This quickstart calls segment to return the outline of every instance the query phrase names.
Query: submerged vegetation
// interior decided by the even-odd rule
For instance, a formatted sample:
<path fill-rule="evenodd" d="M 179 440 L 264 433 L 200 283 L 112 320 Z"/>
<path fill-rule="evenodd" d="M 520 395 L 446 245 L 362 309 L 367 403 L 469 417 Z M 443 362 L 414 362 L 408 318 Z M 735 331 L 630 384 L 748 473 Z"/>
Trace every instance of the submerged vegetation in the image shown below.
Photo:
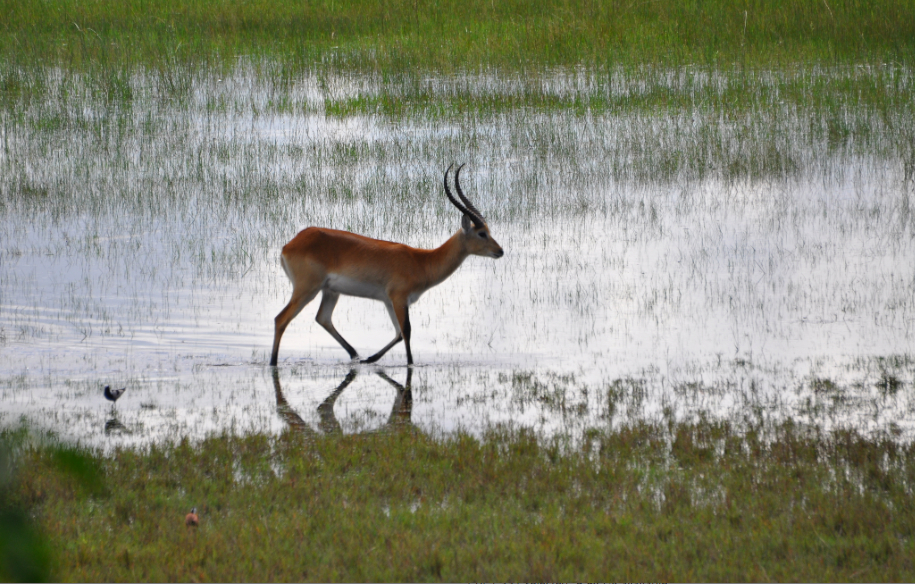
<path fill-rule="evenodd" d="M 915 473 L 915 447 L 884 438 L 866 438 L 853 431 L 828 432 L 791 423 L 770 427 L 737 428 L 727 422 L 667 420 L 658 423 L 589 430 L 583 443 L 575 447 L 559 438 L 544 441 L 527 431 L 495 428 L 481 439 L 463 435 L 434 440 L 409 427 L 372 435 L 303 435 L 291 430 L 278 435 L 218 436 L 193 444 L 186 441 L 154 445 L 142 450 L 118 449 L 108 456 L 89 454 L 104 476 L 103 489 L 87 490 L 57 468 L 53 448 L 31 447 L 17 451 L 18 476 L 10 492 L 11 500 L 32 512 L 55 554 L 53 577 L 66 581 L 315 580 L 319 581 L 632 580 L 747 581 L 751 580 L 886 581 L 915 578 L 915 508 L 910 504 Z M 201 526 L 187 529 L 183 516 L 196 506 Z"/>

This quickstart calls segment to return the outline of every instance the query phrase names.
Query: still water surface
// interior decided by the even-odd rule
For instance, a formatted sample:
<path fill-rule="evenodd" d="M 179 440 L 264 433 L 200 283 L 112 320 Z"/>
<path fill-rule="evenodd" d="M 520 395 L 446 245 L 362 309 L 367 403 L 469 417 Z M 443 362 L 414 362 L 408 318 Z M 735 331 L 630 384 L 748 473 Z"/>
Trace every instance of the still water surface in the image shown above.
<path fill-rule="evenodd" d="M 275 316 L 288 300 L 291 286 L 278 265 L 279 248 L 301 228 L 317 224 L 427 248 L 443 243 L 461 222 L 441 190 L 441 173 L 451 161 L 468 162 L 463 188 L 484 214 L 507 255 L 499 260 L 471 257 L 451 279 L 431 290 L 411 308 L 414 359 L 409 421 L 430 434 L 482 433 L 495 424 L 531 427 L 547 435 L 662 418 L 724 417 L 740 422 L 794 419 L 823 428 L 843 426 L 910 439 L 915 431 L 915 245 L 911 180 L 896 158 L 823 145 L 809 132 L 819 113 L 774 110 L 742 124 L 723 121 L 715 112 L 582 115 L 520 111 L 441 122 L 421 115 L 394 120 L 379 116 L 329 117 L 303 106 L 302 112 L 269 112 L 270 93 L 241 71 L 236 79 L 203 79 L 187 104 L 164 105 L 139 90 L 130 108 L 92 111 L 92 100 L 31 104 L 16 116 L 4 114 L 0 183 L 5 202 L 0 219 L 0 424 L 24 420 L 86 443 L 110 447 L 224 431 L 281 430 L 295 419 L 316 431 L 361 432 L 385 427 L 408 379 L 402 345 L 352 376 L 345 351 L 314 321 L 318 301 L 307 307 L 285 333 L 278 376 L 267 366 Z M 737 176 L 695 172 L 688 163 L 652 180 L 652 157 L 701 156 L 708 137 L 738 158 L 768 147 L 734 138 L 773 124 L 787 134 L 770 138 L 795 170 Z M 365 356 L 389 342 L 394 332 L 381 303 L 343 297 L 334 315 L 337 328 Z M 323 94 L 306 80 L 292 93 L 304 104 L 320 103 Z M 105 384 L 128 388 L 115 408 L 101 397 Z M 366 89 L 340 81 L 334 96 Z M 318 407 L 348 379 L 329 411 Z M 49 115 L 64 122 L 42 126 Z"/>

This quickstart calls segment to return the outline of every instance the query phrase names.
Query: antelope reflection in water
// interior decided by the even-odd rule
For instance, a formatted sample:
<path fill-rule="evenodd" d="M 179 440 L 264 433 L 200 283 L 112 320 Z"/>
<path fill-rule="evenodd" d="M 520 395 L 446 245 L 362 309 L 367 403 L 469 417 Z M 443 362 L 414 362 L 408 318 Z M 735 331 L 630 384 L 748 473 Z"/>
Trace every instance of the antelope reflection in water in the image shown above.
<path fill-rule="evenodd" d="M 403 386 L 382 371 L 374 372 L 394 388 L 397 393 L 388 420 L 378 431 L 410 427 L 414 427 L 411 420 L 412 408 L 412 368 L 408 368 L 406 381 Z M 319 421 L 319 428 L 323 434 L 342 434 L 341 426 L 334 413 L 334 405 L 339 396 L 356 378 L 359 372 L 355 369 L 351 369 L 342 381 L 318 407 Z M 308 435 L 317 435 L 316 431 L 304 421 L 290 405 L 284 396 L 279 378 L 279 370 L 274 368 L 272 373 L 275 391 L 277 412 L 290 428 Z"/>

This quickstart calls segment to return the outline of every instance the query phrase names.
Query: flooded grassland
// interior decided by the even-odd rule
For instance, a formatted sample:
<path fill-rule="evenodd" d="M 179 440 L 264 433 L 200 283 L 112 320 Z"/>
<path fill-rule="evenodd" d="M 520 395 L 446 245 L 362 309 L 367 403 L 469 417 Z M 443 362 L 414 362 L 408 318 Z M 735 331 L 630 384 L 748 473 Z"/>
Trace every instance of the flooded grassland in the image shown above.
<path fill-rule="evenodd" d="M 557 71 L 534 78 L 486 73 L 397 79 L 321 74 L 278 78 L 267 66 L 242 63 L 228 76 L 178 68 L 87 76 L 50 68 L 15 73 L 20 93 L 6 92 L 0 118 L 0 424 L 28 422 L 89 445 L 130 445 L 228 430 L 276 432 L 289 425 L 350 433 L 381 428 L 390 422 L 406 383 L 413 389 L 408 415 L 415 427 L 434 436 L 461 430 L 480 435 L 494 426 L 526 427 L 547 435 L 667 419 L 717 419 L 756 425 L 792 421 L 824 429 L 844 428 L 910 441 L 915 431 L 915 150 L 915 105 L 912 70 L 898 65 L 762 72 L 693 70 Z M 460 226 L 460 217 L 444 196 L 441 175 L 451 162 L 467 163 L 461 182 L 507 253 L 499 260 L 470 257 L 454 276 L 427 293 L 411 308 L 415 369 L 408 376 L 402 344 L 373 366 L 351 367 L 345 352 L 314 320 L 316 301 L 285 332 L 277 375 L 267 366 L 275 317 L 292 289 L 278 262 L 280 247 L 306 225 L 326 226 L 426 248 L 440 245 Z M 335 313 L 337 329 L 365 356 L 387 343 L 394 333 L 382 304 L 345 297 Z M 115 409 L 102 398 L 101 387 L 128 387 Z"/>

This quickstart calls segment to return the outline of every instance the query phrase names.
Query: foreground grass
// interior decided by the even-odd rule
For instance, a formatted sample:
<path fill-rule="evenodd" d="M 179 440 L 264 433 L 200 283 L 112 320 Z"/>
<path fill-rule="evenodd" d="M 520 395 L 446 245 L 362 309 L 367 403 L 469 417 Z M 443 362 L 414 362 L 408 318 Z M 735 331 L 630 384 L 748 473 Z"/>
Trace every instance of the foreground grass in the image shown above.
<path fill-rule="evenodd" d="M 51 448 L 22 449 L 18 458 L 19 474 L 8 499 L 31 510 L 56 553 L 54 577 L 69 581 L 170 580 L 348 580 L 799 580 L 912 580 L 915 576 L 915 510 L 910 503 L 915 461 L 915 447 L 845 432 L 825 434 L 789 423 L 763 434 L 753 429 L 739 431 L 726 423 L 670 423 L 591 432 L 582 446 L 540 441 L 525 431 L 495 432 L 484 438 L 431 439 L 411 428 L 369 436 L 220 436 L 193 446 L 187 442 L 140 451 L 120 450 L 107 457 L 92 455 L 104 471 L 104 488 L 86 490 L 58 470 Z M 202 521 L 198 530 L 187 532 L 183 514 L 196 505 Z"/>
<path fill-rule="evenodd" d="M 117 0 L 78 1 L 0 0 L 0 60 L 54 62 L 66 67 L 88 63 L 169 63 L 175 60 L 233 64 L 238 55 L 278 58 L 289 65 L 329 63 L 358 69 L 375 68 L 389 73 L 417 68 L 442 72 L 476 67 L 523 68 L 531 66 L 661 64 L 668 66 L 688 63 L 773 65 L 788 62 L 909 59 L 915 51 L 915 2 L 908 0 L 849 1 L 845 0 L 767 0 L 751 2 L 657 0 L 653 2 L 558 0 L 536 2 L 479 0 L 426 2 L 414 0 L 327 2 L 266 0 L 234 2 L 223 0 Z"/>

